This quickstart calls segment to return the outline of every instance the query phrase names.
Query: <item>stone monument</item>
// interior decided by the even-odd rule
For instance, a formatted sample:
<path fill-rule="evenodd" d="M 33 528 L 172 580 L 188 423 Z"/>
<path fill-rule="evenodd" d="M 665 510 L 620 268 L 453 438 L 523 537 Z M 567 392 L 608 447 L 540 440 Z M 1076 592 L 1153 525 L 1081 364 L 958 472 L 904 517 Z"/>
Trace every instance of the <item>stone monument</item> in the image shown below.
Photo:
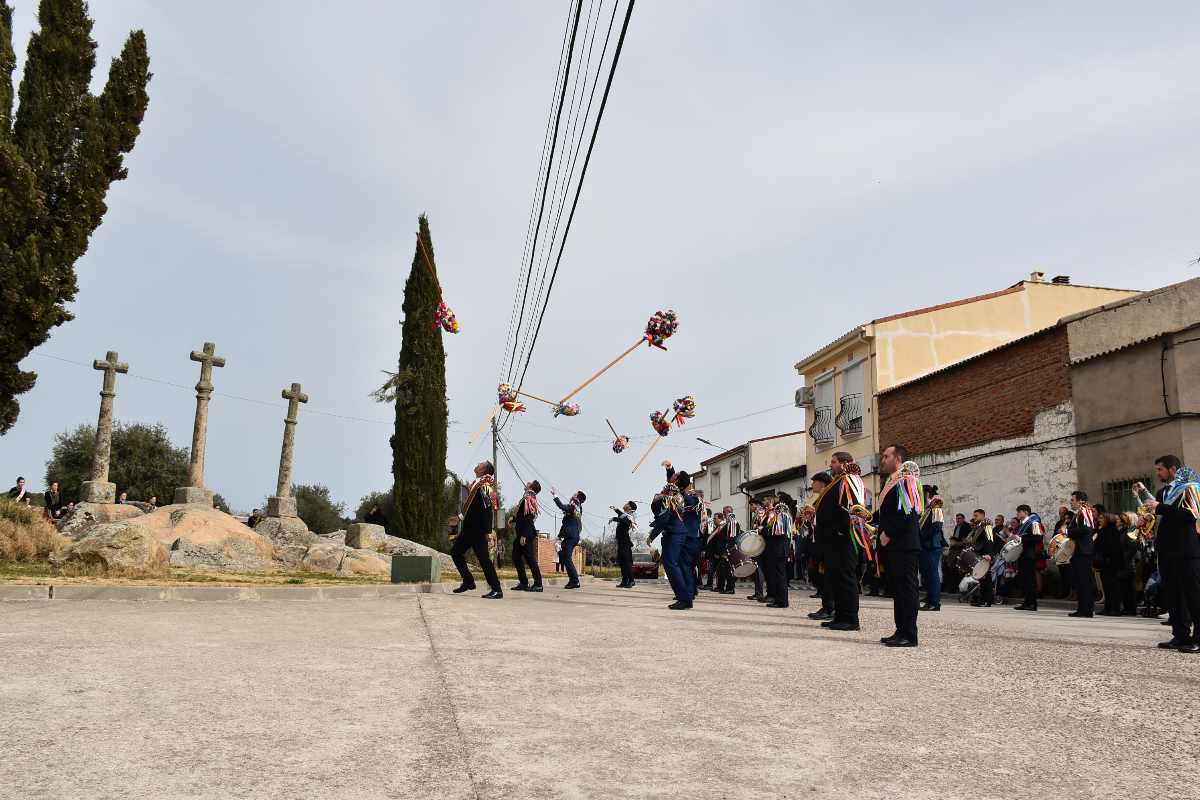
<path fill-rule="evenodd" d="M 276 518 L 285 517 L 297 517 L 296 499 L 291 496 L 295 427 L 298 421 L 299 404 L 308 402 L 308 396 L 301 391 L 301 383 L 292 383 L 290 389 L 282 389 L 282 397 L 288 400 L 289 404 L 285 423 L 277 485 L 275 496 L 269 497 L 267 503 L 267 516 Z"/>
<path fill-rule="evenodd" d="M 80 502 L 90 503 L 111 504 L 115 502 L 116 494 L 116 485 L 108 481 L 111 450 L 113 414 L 113 401 L 115 397 L 115 382 L 117 373 L 128 374 L 128 364 L 119 362 L 117 351 L 108 351 L 104 361 L 98 360 L 93 361 L 94 369 L 103 371 L 104 375 L 100 393 L 101 402 L 95 438 L 95 445 L 90 480 L 82 482 L 80 492 Z"/>
<path fill-rule="evenodd" d="M 208 410 L 208 404 L 214 388 L 212 381 L 212 367 L 225 367 L 226 359 L 215 355 L 215 344 L 206 341 L 201 352 L 192 351 L 189 358 L 201 364 L 200 379 L 195 388 L 197 393 L 197 401 L 189 468 L 189 485 L 175 489 L 174 504 L 186 504 L 190 503 L 212 505 L 214 493 L 204 487 L 204 466 Z"/>

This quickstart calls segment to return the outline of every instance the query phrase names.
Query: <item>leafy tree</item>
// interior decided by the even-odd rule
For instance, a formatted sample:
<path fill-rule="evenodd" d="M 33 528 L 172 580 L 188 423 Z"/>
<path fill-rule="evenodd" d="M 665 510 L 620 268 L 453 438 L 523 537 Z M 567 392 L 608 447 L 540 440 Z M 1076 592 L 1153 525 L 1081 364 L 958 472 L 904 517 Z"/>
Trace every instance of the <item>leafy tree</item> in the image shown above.
<path fill-rule="evenodd" d="M 213 507 L 227 514 L 231 514 L 230 508 L 224 497 L 219 493 L 215 493 L 213 499 Z"/>
<path fill-rule="evenodd" d="M 445 356 L 440 329 L 435 323 L 435 311 L 440 298 L 440 289 L 433 260 L 434 254 L 427 219 L 423 214 L 418 219 L 418 240 L 405 288 L 402 329 L 402 344 L 395 381 L 395 432 L 390 441 L 393 453 L 393 499 L 400 536 L 432 546 L 439 546 L 445 525 L 444 494 L 448 413 L 446 393 Z"/>
<path fill-rule="evenodd" d="M 344 528 L 345 506 L 334 501 L 327 486 L 318 483 L 310 485 L 293 485 L 292 494 L 296 501 L 298 515 L 312 532 L 320 534 L 327 533 Z M 262 507 L 266 506 L 265 499 Z"/>
<path fill-rule="evenodd" d="M 30 37 L 16 114 L 13 110 L 15 55 L 12 43 L 12 11 L 7 0 L 0 0 L 0 435 L 10 430 L 19 415 L 17 396 L 32 389 L 37 373 L 19 370 L 18 363 L 49 338 L 51 329 L 73 318 L 66 306 L 78 291 L 74 264 L 86 251 L 90 236 L 106 213 L 105 196 L 112 182 L 127 177 L 122 156 L 133 149 L 148 102 L 149 60 L 143 31 L 131 32 L 120 55 L 111 64 L 106 85 L 98 97 L 89 93 L 97 44 L 91 37 L 92 24 L 84 0 L 42 0 L 39 10 L 40 30 Z"/>
<path fill-rule="evenodd" d="M 124 424 L 116 421 L 113 427 L 109 479 L 116 484 L 118 492 L 127 492 L 130 499 L 142 501 L 155 494 L 160 500 L 173 497 L 175 488 L 188 485 L 189 450 L 172 444 L 162 423 L 152 425 L 141 423 Z M 45 485 L 57 479 L 64 498 L 77 499 L 81 483 L 89 479 L 95 447 L 95 426 L 84 424 L 56 436 L 50 460 L 46 464 Z"/>

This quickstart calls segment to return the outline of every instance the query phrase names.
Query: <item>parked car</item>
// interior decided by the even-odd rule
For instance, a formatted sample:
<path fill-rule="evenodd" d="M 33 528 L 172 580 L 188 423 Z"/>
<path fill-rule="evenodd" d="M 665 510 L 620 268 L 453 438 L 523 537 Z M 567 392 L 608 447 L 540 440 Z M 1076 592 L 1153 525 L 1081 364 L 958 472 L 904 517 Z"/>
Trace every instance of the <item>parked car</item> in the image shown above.
<path fill-rule="evenodd" d="M 633 561 L 632 570 L 634 578 L 647 579 L 657 579 L 659 576 L 659 564 L 651 552 L 635 552 L 633 555 Z"/>

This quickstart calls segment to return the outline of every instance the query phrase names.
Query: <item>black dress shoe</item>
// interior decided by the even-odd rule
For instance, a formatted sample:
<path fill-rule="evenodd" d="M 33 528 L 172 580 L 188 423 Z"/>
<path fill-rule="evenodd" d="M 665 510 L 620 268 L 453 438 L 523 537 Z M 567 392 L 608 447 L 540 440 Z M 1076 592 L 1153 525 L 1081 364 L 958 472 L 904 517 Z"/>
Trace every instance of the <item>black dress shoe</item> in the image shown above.
<path fill-rule="evenodd" d="M 926 603 L 919 606 L 918 611 L 928 611 L 939 610 L 941 607 L 936 607 Z"/>
<path fill-rule="evenodd" d="M 753 594 L 749 596 L 748 595 L 746 599 L 751 600 L 761 600 L 763 599 L 761 595 L 755 594 Z"/>
<path fill-rule="evenodd" d="M 693 607 L 691 603 L 684 603 L 680 601 L 676 601 L 667 607 L 671 610 L 687 610 Z"/>
<path fill-rule="evenodd" d="M 525 584 L 518 584 L 510 587 L 510 591 L 529 591 L 529 586 Z"/>
<path fill-rule="evenodd" d="M 895 633 L 892 635 L 880 638 L 880 643 L 887 644 L 900 638 L 899 634 Z"/>
<path fill-rule="evenodd" d="M 815 620 L 832 620 L 833 616 L 830 612 L 823 610 L 818 610 L 818 611 L 807 614 L 807 618 Z"/>
<path fill-rule="evenodd" d="M 458 594 L 473 591 L 477 588 L 473 585 L 468 586 L 464 584 L 453 590 L 452 589 L 453 593 Z"/>
<path fill-rule="evenodd" d="M 822 628 L 830 628 L 834 623 L 833 619 L 827 620 L 820 623 Z"/>
<path fill-rule="evenodd" d="M 885 646 L 890 647 L 917 647 L 918 643 L 899 636 L 898 638 L 885 642 Z"/>
<path fill-rule="evenodd" d="M 1185 644 L 1177 648 L 1178 652 L 1189 654 L 1200 654 L 1200 644 L 1193 642 Z"/>
<path fill-rule="evenodd" d="M 814 593 L 809 595 L 810 599 L 818 599 L 820 598 L 820 594 L 818 593 Z"/>
<path fill-rule="evenodd" d="M 764 604 L 770 602 L 770 598 L 765 596 L 757 597 L 757 601 Z"/>
<path fill-rule="evenodd" d="M 828 626 L 830 630 L 839 631 L 856 631 L 860 630 L 860 625 L 855 623 L 841 622 L 834 622 Z"/>
<path fill-rule="evenodd" d="M 1158 643 L 1157 647 L 1161 649 L 1169 649 L 1176 650 L 1186 643 L 1177 638 L 1172 638 L 1171 640 Z"/>
<path fill-rule="evenodd" d="M 486 594 L 482 595 L 482 599 L 503 599 L 503 592 L 500 590 L 492 590 Z"/>
<path fill-rule="evenodd" d="M 1078 611 L 1068 613 L 1068 617 L 1077 618 L 1093 618 L 1094 614 L 1085 614 Z"/>
<path fill-rule="evenodd" d="M 544 591 L 543 586 L 541 585 L 533 585 L 524 591 L 532 592 L 530 593 L 535 592 L 539 593 Z"/>
<path fill-rule="evenodd" d="M 789 607 L 787 604 L 781 604 L 773 600 L 765 604 L 765 608 L 781 608 L 785 609 Z"/>
<path fill-rule="evenodd" d="M 580 584 L 578 583 L 569 582 L 562 587 L 565 589 L 580 589 Z"/>

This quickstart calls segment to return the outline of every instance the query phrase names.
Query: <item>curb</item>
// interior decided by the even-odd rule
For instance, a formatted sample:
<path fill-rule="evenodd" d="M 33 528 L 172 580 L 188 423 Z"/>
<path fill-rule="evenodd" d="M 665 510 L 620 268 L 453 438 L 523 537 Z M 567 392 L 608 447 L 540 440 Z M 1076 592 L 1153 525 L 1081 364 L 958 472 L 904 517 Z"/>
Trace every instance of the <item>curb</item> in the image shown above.
<path fill-rule="evenodd" d="M 219 586 L 184 585 L 112 586 L 80 584 L 0 584 L 0 601 L 43 601 L 47 600 L 147 602 L 166 601 L 200 602 L 277 601 L 308 602 L 369 599 L 380 600 L 400 598 L 418 594 L 450 594 L 455 586 L 452 582 L 427 583 L 305 586 L 301 585 Z M 565 579 L 544 581 L 547 586 L 558 586 L 566 583 Z"/>

